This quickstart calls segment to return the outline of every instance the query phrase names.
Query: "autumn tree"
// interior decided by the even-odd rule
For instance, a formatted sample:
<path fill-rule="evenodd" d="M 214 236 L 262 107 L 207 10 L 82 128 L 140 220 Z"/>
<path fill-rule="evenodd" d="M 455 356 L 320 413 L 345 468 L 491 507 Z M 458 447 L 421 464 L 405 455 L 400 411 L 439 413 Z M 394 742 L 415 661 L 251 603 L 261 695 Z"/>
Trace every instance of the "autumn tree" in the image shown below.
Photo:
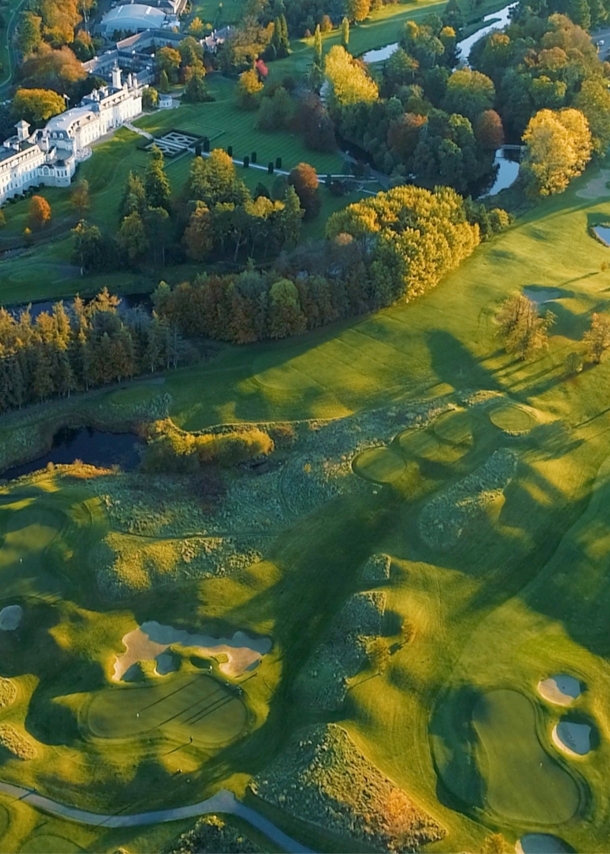
<path fill-rule="evenodd" d="M 494 833 L 487 836 L 484 840 L 481 849 L 481 854 L 505 854 L 509 849 L 505 837 L 500 833 Z"/>
<path fill-rule="evenodd" d="M 13 97 L 12 110 L 14 116 L 36 126 L 42 126 L 52 117 L 65 111 L 66 105 L 64 98 L 54 91 L 45 89 L 29 89 L 19 88 Z"/>
<path fill-rule="evenodd" d="M 91 205 L 89 182 L 85 179 L 80 179 L 72 191 L 70 201 L 73 206 L 82 218 L 89 209 Z"/>
<path fill-rule="evenodd" d="M 602 360 L 607 352 L 610 348 L 610 317 L 595 312 L 592 316 L 590 327 L 583 337 L 583 341 L 586 349 L 586 360 L 593 364 L 599 364 Z"/>
<path fill-rule="evenodd" d="M 144 257 L 149 247 L 148 241 L 142 218 L 138 213 L 134 211 L 123 219 L 117 235 L 117 241 L 119 248 L 125 257 L 129 266 L 135 265 L 138 261 Z"/>
<path fill-rule="evenodd" d="M 48 201 L 40 195 L 33 195 L 30 201 L 28 212 L 28 220 L 32 228 L 37 229 L 41 229 L 49 223 L 52 217 L 51 207 Z"/>
<path fill-rule="evenodd" d="M 347 16 L 349 20 L 358 23 L 366 19 L 370 11 L 370 0 L 347 0 L 346 7 Z"/>
<path fill-rule="evenodd" d="M 495 151 L 504 144 L 504 132 L 501 117 L 495 110 L 490 109 L 482 112 L 478 117 L 474 126 L 474 130 L 476 139 L 479 144 L 484 149 Z"/>
<path fill-rule="evenodd" d="M 59 49 L 52 49 L 44 42 L 36 54 L 30 55 L 23 63 L 20 68 L 20 79 L 24 88 L 50 89 L 61 95 L 78 96 L 81 91 L 80 86 L 87 76 L 86 71 L 71 49 L 65 45 Z"/>
<path fill-rule="evenodd" d="M 173 83 L 177 82 L 179 69 L 181 65 L 182 59 L 180 52 L 174 48 L 166 46 L 158 50 L 156 54 L 156 63 L 160 74 L 165 72 L 168 80 Z"/>
<path fill-rule="evenodd" d="M 555 315 L 548 310 L 543 317 L 539 315 L 538 306 L 521 293 L 517 293 L 505 300 L 496 318 L 504 347 L 507 353 L 516 355 L 519 359 L 526 360 L 533 358 L 548 347 L 548 331 L 555 321 Z"/>
<path fill-rule="evenodd" d="M 205 32 L 205 26 L 201 19 L 197 15 L 191 22 L 188 28 L 188 32 L 196 38 L 198 39 L 202 38 Z"/>
<path fill-rule="evenodd" d="M 189 183 L 187 192 L 190 199 L 204 202 L 210 208 L 219 203 L 231 203 L 235 205 L 243 205 L 249 197 L 249 192 L 242 180 L 238 178 L 234 163 L 229 155 L 221 149 L 214 149 L 207 158 L 196 157 L 192 160 Z"/>
<path fill-rule="evenodd" d="M 523 136 L 526 147 L 521 169 L 531 195 L 536 196 L 545 196 L 564 191 L 572 179 L 581 174 L 591 157 L 592 145 L 591 134 L 587 120 L 580 111 L 573 109 L 566 109 L 556 112 L 549 110 L 540 110 L 530 121 Z"/>
<path fill-rule="evenodd" d="M 598 155 L 604 154 L 610 144 L 610 93 L 602 78 L 584 79 L 580 91 L 576 96 L 574 102 L 574 107 L 583 113 L 590 127 L 593 151 Z"/>
<path fill-rule="evenodd" d="M 330 104 L 337 109 L 354 104 L 375 102 L 378 98 L 378 86 L 371 78 L 365 68 L 348 53 L 342 46 L 334 45 L 326 56 L 325 63 L 325 72 L 330 88 Z"/>
<path fill-rule="evenodd" d="M 159 97 L 158 90 L 151 86 L 147 86 L 142 92 L 142 103 L 143 109 L 148 110 L 155 109 L 158 105 Z"/>
<path fill-rule="evenodd" d="M 306 163 L 299 163 L 290 173 L 288 181 L 293 186 L 299 199 L 301 206 L 305 212 L 305 219 L 313 219 L 319 213 L 321 206 L 318 177 L 314 168 L 310 165 Z"/>
<path fill-rule="evenodd" d="M 207 206 L 202 202 L 197 202 L 196 206 L 191 215 L 183 238 L 189 257 L 196 261 L 200 262 L 204 260 L 213 249 L 214 241 L 214 237 L 210 212 Z"/>
<path fill-rule="evenodd" d="M 242 73 L 239 78 L 236 88 L 236 101 L 238 106 L 244 110 L 256 110 L 260 103 L 260 96 L 264 87 L 263 83 L 259 79 L 255 69 L 251 69 Z"/>

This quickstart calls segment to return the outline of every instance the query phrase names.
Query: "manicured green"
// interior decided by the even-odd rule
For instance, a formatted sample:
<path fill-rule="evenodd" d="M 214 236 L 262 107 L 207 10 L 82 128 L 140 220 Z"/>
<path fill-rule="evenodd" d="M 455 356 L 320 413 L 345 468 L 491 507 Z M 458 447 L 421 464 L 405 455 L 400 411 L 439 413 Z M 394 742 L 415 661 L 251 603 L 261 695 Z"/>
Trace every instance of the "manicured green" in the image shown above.
<path fill-rule="evenodd" d="M 214 747 L 228 743 L 237 737 L 246 725 L 247 718 L 244 704 L 216 680 L 202 674 L 189 674 L 173 678 L 164 677 L 160 684 L 145 686 L 126 686 L 119 689 L 109 688 L 97 695 L 87 710 L 86 726 L 95 737 L 114 739 L 127 738 L 158 730 L 162 733 L 167 729 L 177 739 L 187 740 L 191 735 L 198 745 Z"/>
<path fill-rule="evenodd" d="M 497 689 L 474 698 L 464 687 L 455 695 L 448 695 L 438 711 L 443 723 L 431 728 L 440 733 L 433 737 L 433 752 L 442 782 L 459 798 L 467 804 L 498 815 L 500 821 L 556 825 L 570 819 L 579 807 L 580 794 L 576 781 L 550 752 L 553 748 L 548 744 L 543 748 L 538 738 L 534 705 L 523 693 L 510 689 Z"/>

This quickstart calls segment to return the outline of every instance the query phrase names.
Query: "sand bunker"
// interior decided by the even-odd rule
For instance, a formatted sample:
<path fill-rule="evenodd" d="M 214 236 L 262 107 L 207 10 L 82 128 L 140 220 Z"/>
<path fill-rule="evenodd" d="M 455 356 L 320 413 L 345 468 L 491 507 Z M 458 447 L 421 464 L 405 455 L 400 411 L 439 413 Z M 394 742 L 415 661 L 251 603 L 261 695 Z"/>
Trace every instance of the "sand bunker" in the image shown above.
<path fill-rule="evenodd" d="M 602 197 L 607 197 L 609 194 L 607 184 L 610 178 L 610 170 L 606 169 L 602 169 L 597 176 L 591 179 L 583 189 L 577 191 L 576 195 L 581 198 L 588 199 L 596 199 Z"/>
<path fill-rule="evenodd" d="M 0 612 L 0 629 L 6 631 L 14 631 L 20 624 L 23 614 L 23 610 L 21 606 L 17 605 L 10 605 L 3 608 Z"/>
<path fill-rule="evenodd" d="M 271 648 L 271 640 L 267 638 L 252 638 L 240 631 L 236 632 L 232 638 L 214 638 L 210 636 L 195 634 L 162 625 L 155 621 L 149 621 L 125 635 L 122 640 L 127 650 L 115 660 L 113 679 L 117 681 L 123 678 L 129 669 L 139 661 L 156 660 L 158 674 L 170 673 L 174 668 L 171 653 L 166 652 L 172 644 L 195 649 L 204 656 L 215 657 L 221 654 L 228 659 L 219 665 L 219 669 L 228 676 L 235 677 L 255 668 L 263 657 Z"/>
<path fill-rule="evenodd" d="M 562 840 L 549 834 L 527 834 L 516 843 L 515 850 L 518 854 L 565 854 L 571 850 Z"/>
<path fill-rule="evenodd" d="M 567 706 L 572 704 L 574 700 L 578 698 L 582 692 L 582 687 L 580 682 L 574 677 L 564 674 L 559 674 L 538 682 L 538 691 L 543 698 L 552 703 L 558 705 Z"/>
<path fill-rule="evenodd" d="M 589 753 L 591 749 L 591 737 L 592 727 L 586 724 L 563 720 L 558 723 L 554 728 L 552 732 L 552 740 L 556 747 L 571 756 L 583 756 Z"/>

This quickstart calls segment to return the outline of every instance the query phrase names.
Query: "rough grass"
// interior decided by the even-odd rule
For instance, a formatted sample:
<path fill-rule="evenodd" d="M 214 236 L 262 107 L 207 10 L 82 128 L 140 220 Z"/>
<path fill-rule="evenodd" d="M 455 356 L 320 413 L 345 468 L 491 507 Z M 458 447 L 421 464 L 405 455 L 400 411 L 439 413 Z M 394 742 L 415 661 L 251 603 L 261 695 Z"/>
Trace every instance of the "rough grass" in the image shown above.
<path fill-rule="evenodd" d="M 443 837 L 445 832 L 434 820 L 410 800 L 408 795 L 382 774 L 361 755 L 343 727 L 332 724 L 297 730 L 285 752 L 251 783 L 251 792 L 303 820 L 319 824 L 336 834 L 386 850 L 401 852 L 411 851 Z"/>
<path fill-rule="evenodd" d="M 5 708 L 13 704 L 17 696 L 17 688 L 14 682 L 1 676 L 0 678 L 0 709 Z"/>

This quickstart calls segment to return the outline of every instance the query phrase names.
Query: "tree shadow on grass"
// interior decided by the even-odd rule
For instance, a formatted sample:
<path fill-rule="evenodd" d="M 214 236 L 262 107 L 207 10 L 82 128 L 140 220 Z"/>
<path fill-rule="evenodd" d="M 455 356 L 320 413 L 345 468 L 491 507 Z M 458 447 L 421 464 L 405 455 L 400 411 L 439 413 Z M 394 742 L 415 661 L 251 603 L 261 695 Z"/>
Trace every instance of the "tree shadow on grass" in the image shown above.
<path fill-rule="evenodd" d="M 443 330 L 433 330 L 426 335 L 433 369 L 439 382 L 447 383 L 459 389 L 471 388 L 478 389 L 501 390 L 501 386 L 497 382 L 490 371 L 476 358 L 470 352 L 455 336 Z"/>
<path fill-rule="evenodd" d="M 439 801 L 448 808 L 468 813 L 484 808 L 485 800 L 485 782 L 480 772 L 477 762 L 476 750 L 478 738 L 472 723 L 472 715 L 476 702 L 481 698 L 481 692 L 470 684 L 461 684 L 448 691 L 442 692 L 438 697 L 431 715 L 428 729 L 430 741 L 432 760 L 437 778 L 436 795 Z"/>

